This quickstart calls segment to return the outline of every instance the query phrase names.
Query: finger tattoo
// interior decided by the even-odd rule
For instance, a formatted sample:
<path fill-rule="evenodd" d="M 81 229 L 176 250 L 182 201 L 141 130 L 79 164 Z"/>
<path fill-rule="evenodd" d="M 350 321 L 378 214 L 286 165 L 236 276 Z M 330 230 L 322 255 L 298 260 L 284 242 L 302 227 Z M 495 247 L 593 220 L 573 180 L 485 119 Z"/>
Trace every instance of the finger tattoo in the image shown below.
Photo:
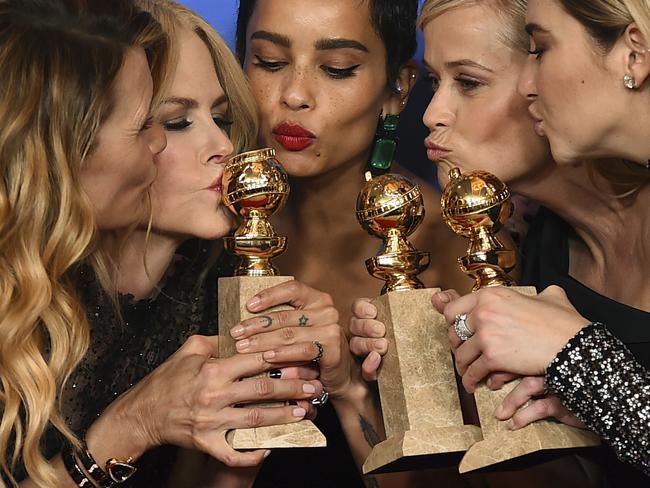
<path fill-rule="evenodd" d="M 301 327 L 307 326 L 308 320 L 310 319 L 303 314 L 298 320 L 300 328 Z"/>

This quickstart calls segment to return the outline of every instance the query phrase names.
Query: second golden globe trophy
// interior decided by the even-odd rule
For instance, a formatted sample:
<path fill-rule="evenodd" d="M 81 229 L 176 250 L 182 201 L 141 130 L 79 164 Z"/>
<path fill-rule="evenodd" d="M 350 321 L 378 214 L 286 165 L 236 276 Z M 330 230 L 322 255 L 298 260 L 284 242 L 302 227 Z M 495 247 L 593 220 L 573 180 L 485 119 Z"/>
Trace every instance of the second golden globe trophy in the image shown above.
<path fill-rule="evenodd" d="M 275 149 L 264 149 L 236 155 L 226 163 L 223 179 L 223 199 L 226 206 L 243 220 L 233 236 L 224 238 L 225 249 L 240 258 L 234 277 L 218 278 L 219 357 L 228 357 L 236 354 L 235 342 L 228 331 L 241 321 L 255 316 L 246 309 L 246 303 L 258 293 L 268 288 L 293 279 L 288 276 L 277 276 L 277 271 L 269 260 L 285 251 L 287 238 L 276 235 L 267 219 L 285 204 L 289 193 L 288 177 L 281 165 L 275 159 Z M 229 432 L 227 438 L 234 449 L 259 449 L 301 447 L 322 447 L 326 445 L 325 437 L 309 419 L 295 423 L 246 429 L 236 429 Z M 267 403 L 259 406 L 277 406 L 279 403 Z"/>
<path fill-rule="evenodd" d="M 464 174 L 455 168 L 450 171 L 450 181 L 443 192 L 442 201 L 443 218 L 453 231 L 471 240 L 466 255 L 458 259 L 461 269 L 475 280 L 474 290 L 492 286 L 508 286 L 525 295 L 536 295 L 535 287 L 517 287 L 508 273 L 515 267 L 516 259 L 515 251 L 504 247 L 496 235 L 512 214 L 513 208 L 506 185 L 490 173 L 483 171 L 474 171 Z M 516 380 L 509 383 L 499 390 L 493 391 L 483 384 L 479 385 L 474 394 L 481 426 L 483 439 L 471 446 L 464 456 L 458 469 L 462 473 L 479 469 L 539 451 L 594 446 L 599 444 L 599 438 L 593 433 L 549 420 L 538 421 L 516 431 L 511 431 L 506 421 L 499 421 L 495 416 L 495 410 L 503 401 L 505 397 L 520 381 Z"/>
<path fill-rule="evenodd" d="M 395 174 L 385 174 L 368 180 L 357 199 L 357 217 L 362 226 L 371 234 L 382 239 L 383 243 L 378 255 L 367 260 L 366 265 L 371 275 L 385 281 L 381 296 L 372 301 L 378 312 L 378 319 L 386 325 L 386 337 L 389 342 L 389 348 L 378 374 L 378 385 L 387 439 L 374 447 L 363 466 L 364 474 L 435 466 L 444 457 L 450 462 L 481 438 L 480 429 L 472 425 L 464 425 L 444 316 L 434 310 L 430 302 L 431 296 L 440 289 L 426 289 L 417 276 L 429 265 L 429 254 L 417 251 L 406 239 L 424 219 L 424 205 L 420 189 L 406 178 Z"/>

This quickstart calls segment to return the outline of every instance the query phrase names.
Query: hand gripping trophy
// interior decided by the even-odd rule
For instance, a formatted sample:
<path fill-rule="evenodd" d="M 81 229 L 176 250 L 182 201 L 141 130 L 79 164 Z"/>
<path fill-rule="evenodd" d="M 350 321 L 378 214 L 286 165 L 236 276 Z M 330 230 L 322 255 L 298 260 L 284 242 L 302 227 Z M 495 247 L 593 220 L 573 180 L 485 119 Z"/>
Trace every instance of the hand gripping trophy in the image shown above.
<path fill-rule="evenodd" d="M 243 220 L 233 236 L 224 238 L 225 249 L 241 258 L 234 277 L 220 278 L 218 283 L 219 357 L 228 357 L 237 353 L 229 331 L 241 321 L 254 316 L 246 307 L 248 300 L 258 293 L 270 287 L 294 279 L 288 276 L 277 276 L 277 271 L 269 260 L 285 251 L 286 237 L 276 236 L 267 218 L 282 208 L 289 195 L 288 177 L 281 165 L 275 159 L 275 149 L 264 149 L 240 154 L 230 159 L 226 164 L 223 180 L 223 197 L 225 205 Z M 228 442 L 236 449 L 284 448 L 291 447 L 321 447 L 326 445 L 325 437 L 309 419 L 292 424 L 235 430 L 228 432 Z M 266 403 L 266 407 L 278 404 Z"/>
<path fill-rule="evenodd" d="M 508 286 L 526 295 L 536 295 L 535 287 L 517 287 L 508 273 L 516 266 L 515 250 L 506 249 L 495 235 L 512 215 L 513 207 L 507 187 L 496 176 L 484 171 L 473 171 L 462 175 L 456 167 L 450 173 L 450 181 L 443 192 L 442 201 L 443 218 L 452 230 L 470 240 L 467 254 L 459 259 L 461 270 L 475 280 L 473 291 L 492 286 Z M 472 446 L 463 457 L 459 467 L 461 473 L 481 468 L 539 451 L 592 446 L 599 445 L 599 438 L 590 432 L 547 420 L 535 422 L 519 430 L 511 431 L 506 422 L 497 420 L 494 413 L 505 397 L 520 382 L 516 379 L 497 391 L 492 391 L 483 384 L 478 387 L 474 394 L 480 421 L 483 439 Z"/>
<path fill-rule="evenodd" d="M 396 174 L 385 174 L 368 180 L 357 198 L 357 217 L 361 225 L 371 234 L 383 240 L 379 253 L 365 262 L 369 273 L 385 282 L 381 296 L 372 300 L 378 311 L 378 319 L 385 323 L 390 346 L 378 375 L 378 384 L 387 439 L 374 447 L 363 467 L 363 473 L 395 471 L 431 466 L 444 459 L 447 465 L 481 437 L 479 427 L 464 424 L 444 317 L 433 309 L 429 298 L 439 289 L 426 289 L 417 276 L 429 265 L 429 253 L 417 251 L 407 240 L 424 218 L 423 198 L 419 188 L 404 177 Z"/>

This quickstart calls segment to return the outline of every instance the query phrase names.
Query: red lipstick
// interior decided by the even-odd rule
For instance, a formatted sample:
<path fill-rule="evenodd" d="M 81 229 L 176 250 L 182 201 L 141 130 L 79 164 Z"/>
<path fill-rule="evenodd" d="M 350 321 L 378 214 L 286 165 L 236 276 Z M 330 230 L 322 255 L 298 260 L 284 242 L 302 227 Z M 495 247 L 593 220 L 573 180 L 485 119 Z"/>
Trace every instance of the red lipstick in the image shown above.
<path fill-rule="evenodd" d="M 437 145 L 426 139 L 424 142 L 427 149 L 427 156 L 430 161 L 435 161 L 441 158 L 450 152 L 449 150 L 443 147 Z"/>
<path fill-rule="evenodd" d="M 314 143 L 317 137 L 311 132 L 300 125 L 285 122 L 276 126 L 272 131 L 273 136 L 277 142 L 281 144 L 286 150 L 293 151 L 302 151 Z"/>

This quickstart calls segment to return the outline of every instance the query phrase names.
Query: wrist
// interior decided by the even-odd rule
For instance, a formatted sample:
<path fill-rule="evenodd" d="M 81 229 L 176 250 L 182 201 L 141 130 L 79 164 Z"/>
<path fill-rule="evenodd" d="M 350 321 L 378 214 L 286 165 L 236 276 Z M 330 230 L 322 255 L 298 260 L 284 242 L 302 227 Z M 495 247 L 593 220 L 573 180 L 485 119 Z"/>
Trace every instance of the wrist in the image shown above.
<path fill-rule="evenodd" d="M 152 439 L 141 421 L 120 401 L 122 397 L 107 408 L 97 420 L 91 426 L 86 433 L 85 440 L 90 452 L 99 466 L 104 466 L 109 459 L 131 459 L 135 462 L 148 450 L 157 445 Z"/>

